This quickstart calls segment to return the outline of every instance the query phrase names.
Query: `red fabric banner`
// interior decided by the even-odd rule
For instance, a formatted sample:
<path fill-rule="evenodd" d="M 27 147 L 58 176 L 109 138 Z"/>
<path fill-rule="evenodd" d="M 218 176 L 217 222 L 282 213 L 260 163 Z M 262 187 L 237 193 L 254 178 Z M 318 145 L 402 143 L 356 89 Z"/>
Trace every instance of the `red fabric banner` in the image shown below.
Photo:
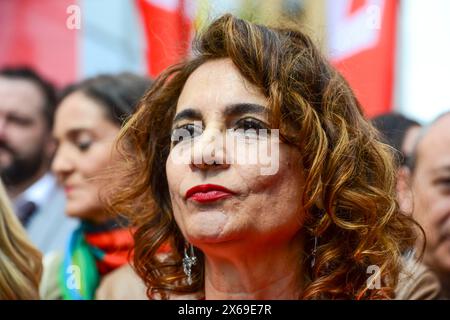
<path fill-rule="evenodd" d="M 186 11 L 186 0 L 137 0 L 140 11 L 143 18 L 145 32 L 147 40 L 147 53 L 148 71 L 151 77 L 155 77 L 161 73 L 165 68 L 180 61 L 187 53 L 190 47 L 192 23 Z"/>
<path fill-rule="evenodd" d="M 25 65 L 35 68 L 38 72 L 55 83 L 61 85 L 67 84 L 75 80 L 77 71 L 76 50 L 76 44 L 77 30 L 69 29 L 66 24 L 68 17 L 67 8 L 75 3 L 73 0 L 45 0 L 41 1 L 29 0 L 21 0 L 17 1 L 0 1 L 0 67 L 10 66 Z"/>
<path fill-rule="evenodd" d="M 349 82 L 361 103 L 367 116 L 370 117 L 393 110 L 393 98 L 397 25 L 398 0 L 329 0 L 328 7 L 330 46 L 331 60 Z"/>

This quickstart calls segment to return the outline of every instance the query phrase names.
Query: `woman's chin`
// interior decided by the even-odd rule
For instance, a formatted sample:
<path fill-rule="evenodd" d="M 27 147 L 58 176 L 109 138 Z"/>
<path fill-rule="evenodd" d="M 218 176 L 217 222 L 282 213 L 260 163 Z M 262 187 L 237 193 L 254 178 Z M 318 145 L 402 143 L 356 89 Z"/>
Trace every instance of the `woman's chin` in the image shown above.
<path fill-rule="evenodd" d="M 220 211 L 202 211 L 190 215 L 186 225 L 186 229 L 185 232 L 189 242 L 195 245 L 218 243 L 230 240 L 230 235 L 226 231 L 229 218 L 226 214 Z"/>
<path fill-rule="evenodd" d="M 65 214 L 70 218 L 77 219 L 85 221 L 88 221 L 93 220 L 93 213 L 90 211 L 84 210 L 84 208 L 80 208 L 79 206 L 75 206 L 67 205 L 66 208 Z"/>
<path fill-rule="evenodd" d="M 66 210 L 65 214 L 70 218 L 79 219 L 83 219 L 83 215 L 82 211 L 80 214 L 79 210 L 74 209 L 70 208 L 66 208 Z"/>

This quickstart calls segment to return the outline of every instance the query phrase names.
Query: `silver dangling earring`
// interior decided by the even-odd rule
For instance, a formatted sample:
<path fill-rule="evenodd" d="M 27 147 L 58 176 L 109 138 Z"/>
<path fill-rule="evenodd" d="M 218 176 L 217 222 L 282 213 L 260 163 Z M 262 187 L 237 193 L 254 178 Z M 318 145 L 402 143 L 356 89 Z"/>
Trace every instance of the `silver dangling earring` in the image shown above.
<path fill-rule="evenodd" d="M 188 278 L 187 280 L 189 285 L 192 285 L 192 266 L 196 265 L 197 261 L 197 257 L 195 255 L 194 251 L 194 247 L 190 244 L 186 243 L 184 250 L 183 267 L 184 272 Z M 190 251 L 188 255 L 188 253 L 188 246 Z"/>
<path fill-rule="evenodd" d="M 311 268 L 313 268 L 315 264 L 316 260 L 317 247 L 318 239 L 316 235 L 314 238 L 314 247 L 311 254 L 312 256 L 311 264 Z"/>

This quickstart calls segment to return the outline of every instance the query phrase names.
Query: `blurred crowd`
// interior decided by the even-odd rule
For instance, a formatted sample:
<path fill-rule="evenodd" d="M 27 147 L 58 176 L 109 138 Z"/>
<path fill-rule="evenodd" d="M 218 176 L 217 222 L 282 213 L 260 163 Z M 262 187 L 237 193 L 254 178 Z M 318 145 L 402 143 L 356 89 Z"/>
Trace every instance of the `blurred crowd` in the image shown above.
<path fill-rule="evenodd" d="M 107 193 L 111 179 L 115 178 L 115 165 L 123 156 L 116 146 L 116 141 L 143 97 L 150 101 L 158 98 L 157 91 L 148 91 L 154 83 L 151 79 L 128 73 L 95 76 L 59 90 L 29 67 L 9 67 L 0 70 L 0 173 L 2 182 L 0 186 L 0 299 L 147 299 L 150 295 L 145 277 L 140 277 L 133 267 L 134 235 L 135 229 L 127 217 L 110 209 L 108 197 L 115 196 Z M 416 246 L 405 253 L 405 271 L 399 281 L 396 291 L 396 299 L 450 299 L 450 113 L 446 113 L 425 126 L 400 114 L 390 113 L 370 120 L 379 133 L 377 139 L 390 146 L 396 170 L 396 200 L 403 214 L 414 219 L 426 236 L 418 238 Z M 159 251 L 162 255 L 172 249 L 163 246 Z M 193 257 L 185 251 L 187 262 Z M 190 269 L 184 272 L 190 277 Z"/>
<path fill-rule="evenodd" d="M 95 297 L 120 298 L 108 285 L 108 278 L 128 263 L 133 241 L 126 219 L 108 213 L 100 198 L 100 175 L 109 165 L 113 156 L 113 143 L 123 123 L 151 83 L 150 79 L 130 74 L 108 75 L 98 76 L 70 86 L 59 92 L 48 82 L 30 68 L 3 68 L 0 73 L 0 98 L 1 138 L 0 147 L 1 177 L 6 191 L 1 191 L 1 272 L 0 297 L 4 299 L 59 299 L 91 299 Z M 134 286 L 123 298 L 146 297 L 142 284 L 137 281 L 135 296 L 131 295 Z M 81 286 L 86 289 L 81 292 L 73 289 Z M 71 271 L 70 266 L 79 266 L 82 270 L 75 268 Z M 90 250 L 95 247 L 95 258 Z M 61 269 L 70 271 L 62 274 Z M 131 284 L 123 282 L 127 288 Z"/>

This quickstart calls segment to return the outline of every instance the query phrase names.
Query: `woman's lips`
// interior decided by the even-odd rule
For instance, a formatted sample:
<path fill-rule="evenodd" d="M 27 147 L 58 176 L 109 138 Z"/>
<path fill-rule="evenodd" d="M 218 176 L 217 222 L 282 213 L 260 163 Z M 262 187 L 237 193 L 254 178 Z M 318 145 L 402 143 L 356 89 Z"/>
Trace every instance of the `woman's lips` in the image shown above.
<path fill-rule="evenodd" d="M 72 192 L 74 188 L 71 186 L 65 186 L 64 189 L 65 193 L 68 194 Z"/>
<path fill-rule="evenodd" d="M 234 195 L 235 193 L 224 187 L 219 185 L 207 184 L 203 185 L 199 185 L 192 188 L 187 191 L 185 195 L 186 199 L 191 199 L 197 202 L 202 203 L 214 202 L 224 198 L 230 197 Z"/>

